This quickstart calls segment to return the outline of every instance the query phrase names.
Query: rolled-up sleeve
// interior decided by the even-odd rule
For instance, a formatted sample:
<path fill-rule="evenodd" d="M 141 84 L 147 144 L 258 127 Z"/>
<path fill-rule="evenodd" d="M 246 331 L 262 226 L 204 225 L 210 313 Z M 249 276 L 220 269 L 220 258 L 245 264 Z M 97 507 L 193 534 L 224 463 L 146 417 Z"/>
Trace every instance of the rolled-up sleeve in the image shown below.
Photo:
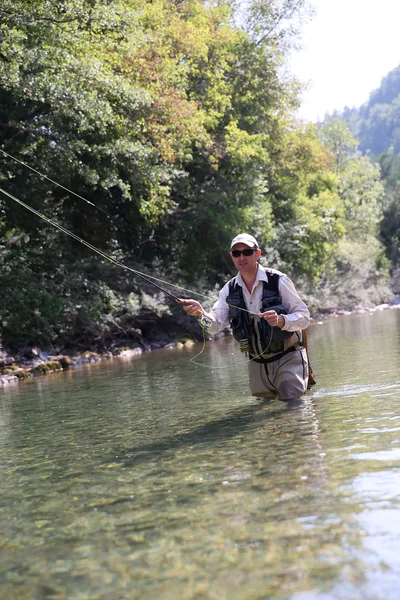
<path fill-rule="evenodd" d="M 229 283 L 223 287 L 219 293 L 218 299 L 213 306 L 210 311 L 204 311 L 204 315 L 211 319 L 212 323 L 207 329 L 208 333 L 213 335 L 220 332 L 229 325 L 229 308 L 226 300 L 228 296 L 229 292 Z"/>
<path fill-rule="evenodd" d="M 305 303 L 301 299 L 297 292 L 293 283 L 287 275 L 281 275 L 279 282 L 279 289 L 282 299 L 282 303 L 288 308 L 288 314 L 282 315 L 285 321 L 285 323 L 282 329 L 289 332 L 306 329 L 310 323 L 310 313 Z"/>

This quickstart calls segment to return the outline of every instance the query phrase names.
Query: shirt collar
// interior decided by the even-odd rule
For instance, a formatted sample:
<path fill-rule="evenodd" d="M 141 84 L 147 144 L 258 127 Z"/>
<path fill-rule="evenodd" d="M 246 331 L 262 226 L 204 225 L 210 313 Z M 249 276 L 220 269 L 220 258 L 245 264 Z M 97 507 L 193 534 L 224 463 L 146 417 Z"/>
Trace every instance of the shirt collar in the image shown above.
<path fill-rule="evenodd" d="M 263 267 L 258 263 L 258 267 L 256 277 L 255 284 L 252 289 L 258 285 L 259 281 L 268 281 L 268 277 Z M 242 288 L 246 288 L 247 289 L 240 272 L 239 272 L 237 276 L 237 284 L 241 286 Z"/>

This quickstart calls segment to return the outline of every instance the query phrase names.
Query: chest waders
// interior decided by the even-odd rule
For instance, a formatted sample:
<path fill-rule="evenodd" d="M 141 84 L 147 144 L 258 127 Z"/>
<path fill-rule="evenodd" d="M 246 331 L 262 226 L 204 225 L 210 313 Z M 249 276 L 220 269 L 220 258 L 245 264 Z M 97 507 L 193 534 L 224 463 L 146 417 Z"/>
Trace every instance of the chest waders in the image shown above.
<path fill-rule="evenodd" d="M 291 348 L 284 352 L 284 340 L 292 336 L 293 332 L 284 331 L 278 327 L 272 327 L 262 318 L 256 323 L 253 315 L 240 309 L 246 307 L 242 288 L 232 279 L 229 284 L 229 293 L 226 300 L 229 306 L 229 318 L 234 337 L 239 343 L 241 351 L 249 354 L 249 358 L 265 353 L 277 355 L 267 360 L 261 357 L 253 360 L 264 363 L 274 361 L 293 349 Z M 278 315 L 288 314 L 284 305 L 279 290 L 279 281 L 280 275 L 267 271 L 269 281 L 263 281 L 263 287 L 260 311 L 275 310 Z"/>

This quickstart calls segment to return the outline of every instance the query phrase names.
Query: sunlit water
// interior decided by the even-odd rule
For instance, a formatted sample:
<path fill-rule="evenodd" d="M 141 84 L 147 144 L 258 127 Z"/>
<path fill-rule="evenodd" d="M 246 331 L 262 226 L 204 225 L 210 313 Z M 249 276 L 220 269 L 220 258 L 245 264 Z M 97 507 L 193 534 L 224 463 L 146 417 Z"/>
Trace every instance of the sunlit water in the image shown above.
<path fill-rule="evenodd" d="M 264 599 L 321 600 L 399 600 L 400 594 L 400 309 L 367 315 L 344 316 L 311 326 L 309 336 L 311 361 L 318 384 L 297 410 L 277 401 L 262 402 L 248 395 L 246 366 L 231 337 L 209 344 L 197 361 L 223 368 L 207 369 L 188 362 L 202 347 L 160 351 L 127 361 L 118 360 L 36 379 L 0 390 L 1 515 L 0 597 L 5 600 L 46 599 L 90 600 L 171 599 L 259 600 Z"/>

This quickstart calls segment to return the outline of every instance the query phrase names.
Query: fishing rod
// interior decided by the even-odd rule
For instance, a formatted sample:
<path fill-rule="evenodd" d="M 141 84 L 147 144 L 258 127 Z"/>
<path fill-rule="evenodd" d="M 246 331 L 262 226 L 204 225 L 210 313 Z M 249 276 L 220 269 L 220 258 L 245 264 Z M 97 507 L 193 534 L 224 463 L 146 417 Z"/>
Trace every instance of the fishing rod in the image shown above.
<path fill-rule="evenodd" d="M 21 200 L 11 194 L 0 187 L 0 192 L 40 218 L 95 252 L 105 259 L 119 267 L 129 271 L 158 289 L 178 302 L 182 304 L 184 299 L 179 297 L 154 282 L 156 281 L 183 291 L 209 300 L 209 296 L 160 279 L 136 270 L 115 259 L 89 242 L 85 240 L 52 219 L 51 219 Z M 259 314 L 242 307 L 234 307 L 238 310 L 254 315 Z"/>
<path fill-rule="evenodd" d="M 176 300 L 180 302 L 180 299 L 170 292 L 148 280 L 147 277 L 192 294 L 208 299 L 209 297 L 198 292 L 188 290 L 184 288 L 148 275 L 145 275 L 120 263 L 108 255 L 74 234 L 62 226 L 58 224 L 26 204 L 1 189 L 0 191 L 5 194 L 32 212 L 59 229 L 98 253 L 108 260 L 121 267 L 129 270 L 141 277 L 148 282 Z M 80 199 L 109 217 L 113 222 L 119 221 L 106 211 L 86 198 L 64 186 L 26 163 L 6 152 L 4 149 L 0 148 L 0 152 L 9 158 L 29 169 L 41 177 Z M 122 223 L 134 230 L 140 230 L 140 228 L 132 225 L 123 220 Z M 258 314 L 241 307 L 234 307 L 237 309 L 250 314 L 256 315 Z M 186 233 L 181 224 L 179 224 L 184 234 L 184 240 L 186 237 Z M 158 235 L 154 237 L 165 239 L 170 239 L 163 236 Z"/>
<path fill-rule="evenodd" d="M 107 260 L 118 266 L 131 272 L 155 287 L 175 300 L 181 303 L 181 299 L 169 291 L 152 281 L 153 277 L 146 275 L 122 263 L 98 248 L 77 235 L 32 207 L 1 188 L 0 187 L 0 192 L 17 203 L 25 208 L 45 221 L 95 252 Z M 196 294 L 196 292 L 179 288 L 185 291 Z M 173 285 L 166 282 L 162 282 L 168 285 Z M 180 286 L 173 286 L 178 288 Z"/>
<path fill-rule="evenodd" d="M 66 228 L 43 214 L 26 203 L 14 196 L 0 187 L 0 193 L 14 201 L 46 222 L 90 249 L 105 259 L 119 267 L 131 272 L 159 290 L 172 298 L 179 303 L 183 303 L 184 300 L 157 284 L 154 280 L 160 281 L 160 282 L 177 288 L 190 293 L 207 298 L 207 296 L 164 281 L 142 273 L 122 263 L 111 256 L 85 240 Z M 196 362 L 196 359 L 203 353 L 205 346 L 205 339 L 204 330 L 207 325 L 205 320 L 209 318 L 204 316 L 204 323 L 199 320 L 201 326 L 203 330 L 203 347 L 199 354 L 192 358 L 190 362 L 199 366 L 211 368 L 217 367 Z M 259 355 L 249 360 L 254 360 L 267 351 L 272 339 L 272 327 L 271 330 L 271 336 L 267 348 Z M 230 365 L 226 365 L 218 368 L 227 368 L 241 364 L 236 362 Z M 255 315 L 258 314 L 240 307 L 235 307 L 251 314 Z"/>

